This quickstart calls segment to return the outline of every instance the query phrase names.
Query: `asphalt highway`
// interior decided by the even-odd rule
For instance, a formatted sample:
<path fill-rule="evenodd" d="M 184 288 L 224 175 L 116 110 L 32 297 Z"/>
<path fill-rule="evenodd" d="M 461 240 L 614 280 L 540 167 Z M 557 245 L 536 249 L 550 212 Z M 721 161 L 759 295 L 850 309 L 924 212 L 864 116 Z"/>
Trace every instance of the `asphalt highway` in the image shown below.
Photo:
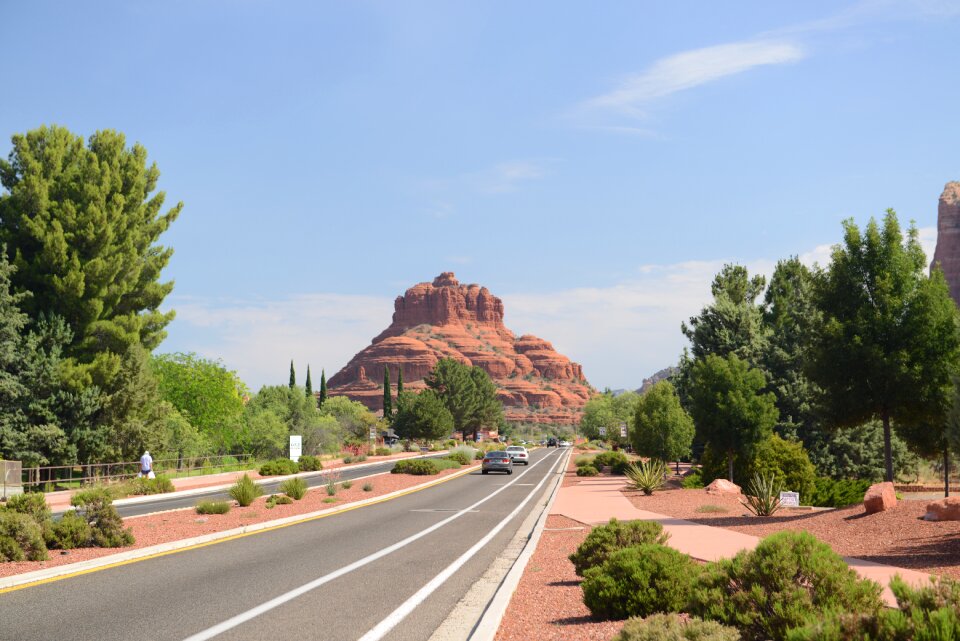
<path fill-rule="evenodd" d="M 512 538 L 526 515 L 542 507 L 545 491 L 561 469 L 567 450 L 533 450 L 530 467 L 515 466 L 513 475 L 481 475 L 479 470 L 420 492 L 318 520 L 0 594 L 0 639 L 34 640 L 69 639 L 121 640 L 286 639 L 426 641 Z M 421 590 L 443 572 L 450 574 L 435 591 Z"/>

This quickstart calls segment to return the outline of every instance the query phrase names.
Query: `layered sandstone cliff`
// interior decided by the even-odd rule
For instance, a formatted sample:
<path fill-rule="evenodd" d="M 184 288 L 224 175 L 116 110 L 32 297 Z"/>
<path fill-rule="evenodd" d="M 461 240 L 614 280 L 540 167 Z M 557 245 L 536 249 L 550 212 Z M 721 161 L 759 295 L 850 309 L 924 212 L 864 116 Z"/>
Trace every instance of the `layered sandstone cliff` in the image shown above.
<path fill-rule="evenodd" d="M 939 200 L 938 211 L 938 229 L 937 242 L 932 265 L 939 264 L 943 271 L 949 286 L 952 298 L 960 305 L 960 182 L 951 182 L 946 184 L 945 188 Z"/>
<path fill-rule="evenodd" d="M 555 351 L 550 342 L 531 335 L 517 336 L 503 325 L 504 303 L 483 286 L 460 284 L 452 272 L 445 272 L 429 283 L 418 283 L 396 299 L 393 322 L 329 381 L 329 393 L 344 395 L 362 402 L 373 410 L 382 410 L 384 369 L 389 369 L 394 391 L 398 375 L 402 369 L 405 388 L 416 390 L 425 387 L 423 380 L 440 358 L 451 357 L 465 364 L 482 367 L 496 383 L 508 420 L 518 422 L 577 423 L 592 389 L 584 378 L 581 366 Z"/>

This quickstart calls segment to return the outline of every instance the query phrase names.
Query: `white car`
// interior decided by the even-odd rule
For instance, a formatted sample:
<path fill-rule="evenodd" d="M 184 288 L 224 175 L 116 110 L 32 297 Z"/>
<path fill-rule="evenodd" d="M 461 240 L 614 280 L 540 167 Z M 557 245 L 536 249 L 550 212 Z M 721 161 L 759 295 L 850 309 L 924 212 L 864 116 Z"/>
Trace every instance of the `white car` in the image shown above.
<path fill-rule="evenodd" d="M 560 447 L 571 447 L 571 442 L 564 440 L 565 441 L 561 441 L 559 444 Z"/>
<path fill-rule="evenodd" d="M 506 450 L 514 464 L 524 464 L 525 466 L 529 464 L 529 454 L 526 448 L 521 446 L 513 445 L 506 448 Z"/>

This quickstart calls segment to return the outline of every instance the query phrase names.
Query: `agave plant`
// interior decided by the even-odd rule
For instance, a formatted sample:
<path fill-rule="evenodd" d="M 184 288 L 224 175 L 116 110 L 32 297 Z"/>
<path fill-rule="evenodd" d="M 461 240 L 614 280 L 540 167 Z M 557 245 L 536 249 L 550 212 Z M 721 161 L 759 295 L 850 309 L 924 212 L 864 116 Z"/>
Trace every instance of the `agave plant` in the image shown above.
<path fill-rule="evenodd" d="M 782 482 L 777 479 L 775 475 L 771 473 L 768 477 L 757 473 L 747 486 L 746 501 L 740 502 L 757 516 L 771 516 L 781 508 L 779 495 L 783 488 Z"/>
<path fill-rule="evenodd" d="M 652 495 L 653 492 L 661 487 L 667 474 L 667 465 L 663 461 L 656 459 L 651 459 L 646 462 L 641 462 L 639 466 L 631 464 L 627 466 L 625 473 L 635 488 L 641 490 L 646 495 Z"/>

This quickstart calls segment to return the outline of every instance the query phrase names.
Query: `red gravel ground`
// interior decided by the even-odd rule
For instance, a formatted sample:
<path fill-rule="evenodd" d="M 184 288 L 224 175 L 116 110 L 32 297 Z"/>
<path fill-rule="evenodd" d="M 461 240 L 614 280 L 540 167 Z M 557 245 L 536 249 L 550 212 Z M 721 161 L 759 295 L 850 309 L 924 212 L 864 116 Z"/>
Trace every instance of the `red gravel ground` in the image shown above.
<path fill-rule="evenodd" d="M 105 556 L 120 552 L 193 537 L 261 522 L 327 509 L 405 489 L 455 473 L 459 470 L 445 470 L 434 476 L 417 476 L 385 473 L 353 482 L 351 489 L 338 489 L 335 502 L 324 503 L 328 496 L 325 487 L 313 488 L 300 500 L 288 505 L 277 505 L 270 510 L 265 507 L 266 495 L 247 507 L 237 507 L 234 501 L 229 513 L 222 515 L 198 515 L 194 509 L 183 509 L 124 519 L 125 526 L 132 528 L 136 543 L 128 548 L 90 548 L 71 550 L 66 555 L 57 550 L 50 550 L 48 561 L 8 563 L 0 563 L 0 577 L 13 575 Z M 372 484 L 373 490 L 367 493 L 361 489 L 366 482 Z"/>

